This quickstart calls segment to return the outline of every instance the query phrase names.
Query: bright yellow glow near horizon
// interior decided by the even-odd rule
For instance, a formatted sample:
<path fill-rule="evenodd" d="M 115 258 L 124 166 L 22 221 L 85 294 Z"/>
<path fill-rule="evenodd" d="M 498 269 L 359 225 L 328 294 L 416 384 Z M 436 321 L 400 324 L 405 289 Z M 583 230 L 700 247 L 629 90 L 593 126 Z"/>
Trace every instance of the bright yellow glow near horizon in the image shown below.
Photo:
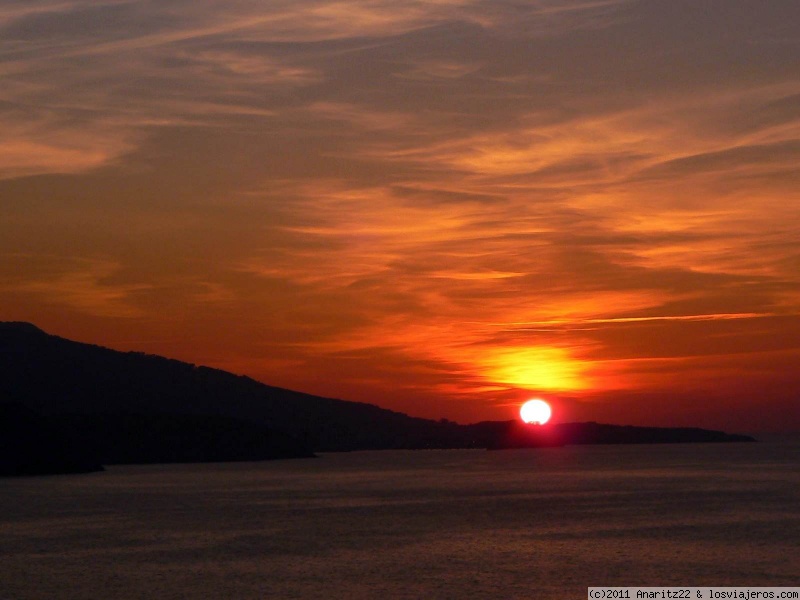
<path fill-rule="evenodd" d="M 488 354 L 481 362 L 480 368 L 486 378 L 495 382 L 527 389 L 557 391 L 574 391 L 586 389 L 589 385 L 584 373 L 584 369 L 579 362 L 572 358 L 565 349 L 553 347 L 513 347 L 500 349 Z"/>

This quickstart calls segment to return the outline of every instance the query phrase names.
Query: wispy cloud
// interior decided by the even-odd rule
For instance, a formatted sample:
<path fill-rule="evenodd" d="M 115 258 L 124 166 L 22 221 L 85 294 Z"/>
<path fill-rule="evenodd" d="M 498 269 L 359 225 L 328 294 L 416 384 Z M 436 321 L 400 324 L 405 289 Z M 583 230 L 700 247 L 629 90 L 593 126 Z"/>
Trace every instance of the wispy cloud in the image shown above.
<path fill-rule="evenodd" d="M 776 316 L 772 314 L 746 313 L 722 313 L 720 314 L 686 315 L 668 315 L 637 317 L 624 317 L 597 319 L 584 319 L 575 321 L 565 320 L 559 320 L 525 323 L 510 323 L 504 325 L 511 326 L 518 330 L 526 330 L 530 328 L 551 328 L 570 327 L 597 324 L 628 323 L 636 323 L 666 321 L 703 321 L 749 319 L 754 318 Z"/>
<path fill-rule="evenodd" d="M 90 260 L 81 258 L 71 259 L 60 257 L 41 257 L 22 255 L 7 258 L 33 266 L 38 265 L 43 270 L 39 273 L 29 272 L 23 276 L 18 275 L 11 280 L 6 280 L 0 287 L 4 293 L 34 298 L 36 302 L 64 307 L 81 312 L 104 317 L 114 317 L 129 318 L 142 317 L 144 313 L 133 300 L 137 293 L 151 288 L 150 284 L 133 284 L 116 281 L 114 276 L 120 267 L 112 261 Z"/>

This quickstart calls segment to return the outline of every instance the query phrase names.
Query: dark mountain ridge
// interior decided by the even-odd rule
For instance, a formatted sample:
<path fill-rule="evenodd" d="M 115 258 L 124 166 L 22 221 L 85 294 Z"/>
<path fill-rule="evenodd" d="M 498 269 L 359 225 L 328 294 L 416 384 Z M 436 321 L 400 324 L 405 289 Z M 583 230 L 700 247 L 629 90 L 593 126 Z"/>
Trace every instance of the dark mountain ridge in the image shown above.
<path fill-rule="evenodd" d="M 401 443 L 397 436 L 412 425 L 437 425 L 435 421 L 414 418 L 369 404 L 330 399 L 274 387 L 220 370 L 138 352 L 121 352 L 94 345 L 76 342 L 47 334 L 29 323 L 0 323 L 0 398 L 25 405 L 45 415 L 70 413 L 81 414 L 105 414 L 121 412 L 129 414 L 184 414 L 221 416 L 259 423 L 292 432 L 301 440 L 309 441 L 320 451 L 349 450 L 359 448 L 379 448 Z"/>
<path fill-rule="evenodd" d="M 569 424 L 532 427 L 516 422 L 486 422 L 467 425 L 417 418 L 366 403 L 329 399 L 275 387 L 223 371 L 138 352 L 122 352 L 52 336 L 29 323 L 0 322 L 0 401 L 26 407 L 51 420 L 56 419 L 98 448 L 103 462 L 167 462 L 223 460 L 308 456 L 315 452 L 402 448 L 498 448 L 560 445 L 567 443 L 638 443 L 684 441 L 742 441 L 745 437 L 701 430 L 682 430 L 589 424 Z"/>

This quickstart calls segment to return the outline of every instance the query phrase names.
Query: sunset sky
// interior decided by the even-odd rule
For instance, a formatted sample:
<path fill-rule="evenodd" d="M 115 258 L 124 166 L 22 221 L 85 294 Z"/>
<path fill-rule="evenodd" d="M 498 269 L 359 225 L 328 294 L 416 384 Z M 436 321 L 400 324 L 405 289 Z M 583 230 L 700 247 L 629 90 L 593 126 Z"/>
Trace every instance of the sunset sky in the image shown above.
<path fill-rule="evenodd" d="M 331 397 L 370 402 L 414 415 L 467 422 L 515 418 L 520 401 L 539 395 L 553 402 L 555 421 L 589 420 L 648 425 L 690 425 L 740 431 L 799 430 L 800 418 L 800 1 L 783 0 L 0 0 L 0 320 L 29 320 L 50 333 L 117 349 L 145 351 L 248 375 L 266 383 Z"/>

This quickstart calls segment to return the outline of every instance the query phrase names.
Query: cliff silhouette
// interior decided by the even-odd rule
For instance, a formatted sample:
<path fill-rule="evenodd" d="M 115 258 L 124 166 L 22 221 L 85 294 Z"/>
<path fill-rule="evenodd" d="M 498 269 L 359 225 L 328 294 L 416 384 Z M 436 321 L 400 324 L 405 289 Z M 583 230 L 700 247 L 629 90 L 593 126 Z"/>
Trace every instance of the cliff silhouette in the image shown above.
<path fill-rule="evenodd" d="M 642 428 L 582 423 L 530 427 L 515 421 L 485 422 L 468 425 L 417 418 L 369 404 L 320 397 L 266 385 L 247 377 L 140 352 L 122 352 L 49 335 L 30 323 L 0 322 L 0 402 L 20 407 L 35 412 L 52 427 L 58 426 L 68 439 L 83 439 L 82 446 L 103 464 L 232 460 L 253 460 L 312 456 L 314 452 L 412 448 L 518 448 L 569 444 L 745 441 L 750 438 L 699 429 Z"/>

